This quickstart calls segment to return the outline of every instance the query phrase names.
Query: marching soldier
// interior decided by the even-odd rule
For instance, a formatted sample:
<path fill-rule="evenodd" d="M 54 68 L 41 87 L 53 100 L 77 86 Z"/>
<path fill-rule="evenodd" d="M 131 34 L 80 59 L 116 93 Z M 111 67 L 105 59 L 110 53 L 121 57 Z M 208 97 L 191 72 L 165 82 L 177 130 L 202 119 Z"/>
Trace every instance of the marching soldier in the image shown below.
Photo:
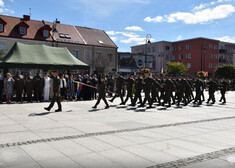
<path fill-rule="evenodd" d="M 116 81 L 117 79 L 116 88 L 116 93 L 112 99 L 111 98 L 110 102 L 113 102 L 116 97 L 120 96 L 121 102 L 120 106 L 121 105 L 124 105 L 125 104 L 123 100 L 123 97 L 122 92 L 125 79 L 122 77 L 120 72 L 118 72 L 117 74 L 117 78 Z"/>
<path fill-rule="evenodd" d="M 32 76 L 31 73 L 32 72 L 28 72 L 27 76 L 25 77 L 25 81 L 27 96 L 27 100 L 28 102 L 32 102 L 32 93 L 34 85 L 34 81 Z"/>
<path fill-rule="evenodd" d="M 105 109 L 108 109 L 109 107 L 109 105 L 105 97 L 106 95 L 106 87 L 104 81 L 105 81 L 104 77 L 101 77 L 100 82 L 101 82 L 98 86 L 97 91 L 99 95 L 96 103 L 95 106 L 91 107 L 96 109 L 99 104 L 101 100 L 102 99 L 106 105 Z"/>
<path fill-rule="evenodd" d="M 205 103 L 209 103 L 210 100 L 212 100 L 212 104 L 216 103 L 215 102 L 215 95 L 214 94 L 215 92 L 218 88 L 218 86 L 216 82 L 212 80 L 211 76 L 209 79 L 209 82 L 207 84 L 209 88 L 209 97 L 207 102 Z"/>
<path fill-rule="evenodd" d="M 148 109 L 149 108 L 152 108 L 152 103 L 153 105 L 152 99 L 150 97 L 151 89 L 154 82 L 154 79 L 150 77 L 149 76 L 149 71 L 145 70 L 147 71 L 144 71 L 145 78 L 143 83 L 144 83 L 143 89 L 145 94 L 145 98 L 141 105 L 137 107 L 144 107 L 146 102 L 148 101 L 149 105 Z"/>
<path fill-rule="evenodd" d="M 183 78 L 183 75 L 180 75 L 180 79 L 178 83 L 178 92 L 177 90 L 178 94 L 178 99 L 177 106 L 180 106 L 180 102 L 181 102 L 183 98 L 184 105 L 185 107 L 188 103 L 185 96 L 186 90 L 186 88 L 190 87 L 189 86 L 188 82 Z"/>
<path fill-rule="evenodd" d="M 134 79 L 130 77 L 132 76 L 128 73 L 127 76 L 126 82 L 127 94 L 126 98 L 124 102 L 125 105 L 126 103 L 130 97 L 131 100 L 131 104 L 133 104 L 132 90 L 134 82 Z"/>
<path fill-rule="evenodd" d="M 160 80 L 158 78 L 157 74 L 156 74 L 153 76 L 154 82 L 152 86 L 152 93 L 151 91 L 152 98 L 152 102 L 158 102 L 156 101 L 160 102 L 160 98 L 158 92 L 160 86 L 160 82 L 159 84 Z"/>
<path fill-rule="evenodd" d="M 24 81 L 23 74 L 22 76 L 20 71 L 18 71 L 17 76 L 16 75 L 14 79 L 15 81 L 16 96 L 16 102 L 24 103 L 23 102 L 22 98 L 22 94 L 24 87 L 25 83 Z"/>
<path fill-rule="evenodd" d="M 228 84 L 227 80 L 226 82 L 224 77 L 223 79 L 222 77 L 221 82 L 219 86 L 221 95 L 220 102 L 223 100 L 223 102 L 221 103 L 225 104 L 226 102 L 225 94 L 227 90 Z"/>
<path fill-rule="evenodd" d="M 198 75 L 196 78 L 196 80 L 194 85 L 196 90 L 196 95 L 195 99 L 193 103 L 196 104 L 198 101 L 198 105 L 201 105 L 202 103 L 201 96 L 203 89 L 203 83 L 201 79 L 200 80 Z"/>
<path fill-rule="evenodd" d="M 177 85 L 176 81 L 173 77 L 173 75 L 170 75 L 170 79 L 173 83 L 174 88 L 173 86 L 172 89 L 171 96 L 170 96 L 173 102 L 172 105 L 176 104 L 175 103 L 175 96 L 173 94 L 174 90 L 176 94 L 177 89 Z"/>
<path fill-rule="evenodd" d="M 164 100 L 164 95 L 165 91 L 164 87 L 161 87 L 160 90 L 160 96 L 159 100 L 160 100 L 158 105 L 160 106 L 161 104 L 161 100 Z M 164 74 L 160 74 L 159 77 L 160 75 L 160 85 L 164 86 L 165 83 Z"/>
<path fill-rule="evenodd" d="M 42 102 L 42 95 L 44 86 L 43 77 L 42 78 L 41 73 L 42 72 L 38 71 L 36 76 L 34 78 L 35 92 L 34 90 L 35 101 L 38 102 L 38 101 Z"/>
<path fill-rule="evenodd" d="M 44 108 L 44 109 L 48 111 L 50 111 L 52 107 L 53 107 L 55 102 L 57 102 L 58 106 L 58 109 L 54 111 L 57 112 L 61 112 L 62 110 L 60 95 L 60 79 L 58 75 L 58 71 L 54 71 L 53 85 L 53 89 L 54 95 L 49 106 L 50 107 Z"/>
<path fill-rule="evenodd" d="M 165 77 L 166 81 L 165 79 L 164 86 L 164 101 L 162 105 L 162 106 L 166 106 L 164 105 L 167 104 L 169 105 L 166 107 L 171 107 L 171 98 L 170 100 L 171 93 L 173 89 L 172 89 L 174 86 L 173 82 L 169 79 L 168 74 L 166 74 Z"/>
<path fill-rule="evenodd" d="M 135 84 L 134 82 L 136 92 L 135 93 L 134 100 L 133 98 L 132 106 L 135 106 L 138 99 L 139 99 L 139 103 L 142 104 L 142 100 L 141 93 L 143 86 L 143 80 L 140 75 L 140 73 L 137 73 L 136 75 Z"/>

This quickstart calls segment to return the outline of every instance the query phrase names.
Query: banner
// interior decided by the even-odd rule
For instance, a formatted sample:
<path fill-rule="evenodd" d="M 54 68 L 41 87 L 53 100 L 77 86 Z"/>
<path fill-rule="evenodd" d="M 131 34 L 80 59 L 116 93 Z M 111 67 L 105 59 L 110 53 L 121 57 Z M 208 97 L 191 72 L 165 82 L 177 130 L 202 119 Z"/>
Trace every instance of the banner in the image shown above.
<path fill-rule="evenodd" d="M 82 89 L 83 83 L 79 82 L 77 84 L 77 95 L 78 97 Z"/>

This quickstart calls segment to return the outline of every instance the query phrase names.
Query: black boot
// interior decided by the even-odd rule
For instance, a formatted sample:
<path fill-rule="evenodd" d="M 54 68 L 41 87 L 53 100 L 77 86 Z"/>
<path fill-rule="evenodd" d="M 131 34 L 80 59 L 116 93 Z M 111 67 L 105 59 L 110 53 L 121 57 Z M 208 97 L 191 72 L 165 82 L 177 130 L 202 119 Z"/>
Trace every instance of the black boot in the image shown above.
<path fill-rule="evenodd" d="M 61 112 L 62 110 L 61 109 L 57 109 L 57 110 L 54 111 L 56 112 Z"/>
<path fill-rule="evenodd" d="M 106 109 L 110 108 L 109 107 L 108 104 L 105 108 Z"/>
<path fill-rule="evenodd" d="M 48 107 L 43 109 L 46 109 L 44 110 L 50 111 L 50 108 Z"/>

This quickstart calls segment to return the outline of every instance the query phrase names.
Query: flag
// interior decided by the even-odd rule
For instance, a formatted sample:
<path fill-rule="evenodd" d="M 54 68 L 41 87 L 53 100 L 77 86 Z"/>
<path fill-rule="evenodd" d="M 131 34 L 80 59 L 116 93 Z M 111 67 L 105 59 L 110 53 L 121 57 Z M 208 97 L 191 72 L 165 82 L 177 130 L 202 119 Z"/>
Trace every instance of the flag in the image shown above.
<path fill-rule="evenodd" d="M 82 89 L 83 83 L 79 82 L 77 84 L 77 95 L 78 97 Z"/>

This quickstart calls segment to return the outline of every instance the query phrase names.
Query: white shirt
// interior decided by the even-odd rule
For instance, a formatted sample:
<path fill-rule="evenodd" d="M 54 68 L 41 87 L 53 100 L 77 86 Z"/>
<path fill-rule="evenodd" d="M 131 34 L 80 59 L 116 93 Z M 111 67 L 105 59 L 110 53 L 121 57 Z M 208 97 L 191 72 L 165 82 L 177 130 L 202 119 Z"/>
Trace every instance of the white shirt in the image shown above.
<path fill-rule="evenodd" d="M 50 88 L 48 87 L 50 87 L 50 78 L 48 77 L 44 77 L 44 87 Z"/>

